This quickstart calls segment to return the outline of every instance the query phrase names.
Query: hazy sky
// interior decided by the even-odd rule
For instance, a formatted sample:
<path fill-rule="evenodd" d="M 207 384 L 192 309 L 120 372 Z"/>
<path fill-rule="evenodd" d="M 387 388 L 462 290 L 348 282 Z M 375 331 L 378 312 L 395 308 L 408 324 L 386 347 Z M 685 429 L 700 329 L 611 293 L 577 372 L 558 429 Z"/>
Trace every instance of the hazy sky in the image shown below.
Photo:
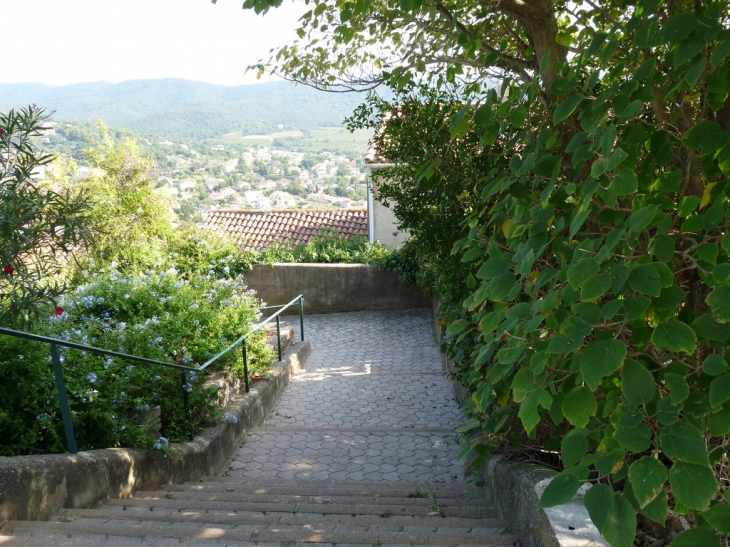
<path fill-rule="evenodd" d="M 290 43 L 295 37 L 296 19 L 308 9 L 303 2 L 286 0 L 285 5 L 264 16 L 257 16 L 252 10 L 242 10 L 243 0 L 220 0 L 214 5 L 208 0 L 0 0 L 0 35 L 3 46 L 0 64 L 0 83 L 37 82 L 55 85 L 94 81 L 118 82 L 123 80 L 175 77 L 227 85 L 256 82 L 254 71 L 245 74 L 246 67 L 267 56 L 270 48 Z"/>

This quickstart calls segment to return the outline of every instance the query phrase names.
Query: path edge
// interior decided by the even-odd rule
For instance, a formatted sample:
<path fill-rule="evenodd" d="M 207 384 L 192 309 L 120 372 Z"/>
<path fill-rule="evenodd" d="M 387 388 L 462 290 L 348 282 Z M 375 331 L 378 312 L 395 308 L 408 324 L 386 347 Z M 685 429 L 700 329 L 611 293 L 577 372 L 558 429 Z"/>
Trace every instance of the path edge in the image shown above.
<path fill-rule="evenodd" d="M 54 513 L 63 508 L 94 508 L 107 498 L 128 498 L 137 490 L 156 490 L 163 484 L 169 484 L 196 481 L 206 476 L 216 475 L 223 471 L 252 428 L 261 424 L 278 400 L 293 376 L 301 370 L 311 351 L 310 341 L 304 341 L 293 345 L 283 360 L 273 364 L 267 378 L 254 384 L 248 393 L 237 398 L 222 410 L 233 417 L 220 424 L 205 429 L 190 442 L 173 444 L 167 455 L 150 451 L 120 448 L 93 450 L 72 454 L 57 454 L 9 457 L 0 458 L 0 520 L 46 520 Z"/>
<path fill-rule="evenodd" d="M 509 460 L 501 455 L 493 455 L 478 469 L 470 469 L 469 461 L 465 466 L 465 476 L 476 475 L 487 484 L 488 498 L 497 510 L 499 515 L 508 525 L 511 532 L 520 537 L 522 547 L 609 547 L 591 520 L 587 511 L 581 501 L 575 500 L 560 506 L 544 509 L 537 507 L 540 497 L 545 488 L 557 473 L 553 470 L 531 463 Z M 453 364 L 442 351 L 442 362 L 449 379 L 455 399 L 462 405 L 469 393 L 455 378 Z"/>

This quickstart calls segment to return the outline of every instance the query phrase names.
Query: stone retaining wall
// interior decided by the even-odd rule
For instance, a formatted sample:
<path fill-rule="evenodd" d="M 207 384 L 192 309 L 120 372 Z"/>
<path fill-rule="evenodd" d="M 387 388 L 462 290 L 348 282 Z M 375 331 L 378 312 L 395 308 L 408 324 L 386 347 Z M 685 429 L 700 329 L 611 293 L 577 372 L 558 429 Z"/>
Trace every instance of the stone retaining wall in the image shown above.
<path fill-rule="evenodd" d="M 269 305 L 278 305 L 288 303 L 300 294 L 304 295 L 305 313 L 329 313 L 355 311 L 431 307 L 431 300 L 417 287 L 400 282 L 398 272 L 384 271 L 372 266 L 360 264 L 300 264 L 278 263 L 273 265 L 257 265 L 246 277 L 247 286 L 256 290 L 259 297 Z M 298 313 L 298 308 L 292 308 L 290 313 Z"/>
<path fill-rule="evenodd" d="M 310 342 L 306 341 L 294 345 L 283 361 L 274 365 L 269 379 L 260 381 L 252 386 L 250 392 L 236 399 L 224 410 L 238 418 L 237 424 L 229 421 L 207 429 L 190 442 L 173 445 L 167 457 L 155 452 L 127 449 L 92 450 L 74 455 L 62 454 L 0 458 L 0 522 L 7 519 L 26 520 L 45 520 L 60 508 L 91 508 L 108 498 L 129 498 L 135 490 L 154 490 L 162 485 L 192 481 L 219 473 L 224 469 L 251 428 L 263 422 L 293 375 L 299 371 L 311 350 Z"/>

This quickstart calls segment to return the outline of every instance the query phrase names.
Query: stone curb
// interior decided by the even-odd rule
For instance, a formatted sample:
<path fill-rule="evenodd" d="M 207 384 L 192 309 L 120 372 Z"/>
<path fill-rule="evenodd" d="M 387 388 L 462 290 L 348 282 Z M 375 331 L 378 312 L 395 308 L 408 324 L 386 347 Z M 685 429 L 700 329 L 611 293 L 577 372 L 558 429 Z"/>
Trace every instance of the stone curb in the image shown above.
<path fill-rule="evenodd" d="M 249 394 L 241 396 L 223 410 L 239 418 L 237 424 L 229 421 L 206 429 L 192 441 L 173 445 L 167 457 L 155 452 L 131 449 L 107 449 L 82 452 L 75 455 L 59 454 L 0 458 L 0 520 L 44 520 L 62 508 L 91 508 L 108 498 L 128 498 L 137 490 L 154 490 L 165 484 L 196 481 L 205 476 L 216 475 L 226 467 L 251 428 L 261 424 L 280 397 L 284 388 L 302 367 L 311 351 L 310 343 L 305 341 L 293 345 L 283 361 L 275 363 L 268 378 L 257 382 L 251 389 Z"/>
<path fill-rule="evenodd" d="M 489 459 L 481 469 L 474 471 L 488 484 L 489 500 L 496 507 L 500 517 L 508 523 L 510 531 L 521 539 L 523 547 L 609 547 L 592 522 L 582 502 L 575 500 L 561 506 L 544 509 L 538 509 L 539 498 L 556 473 L 552 470 L 534 464 L 517 461 L 509 461 L 498 455 Z M 455 399 L 462 403 L 468 395 L 467 390 L 452 377 L 453 365 L 442 352 L 443 366 L 449 377 Z"/>

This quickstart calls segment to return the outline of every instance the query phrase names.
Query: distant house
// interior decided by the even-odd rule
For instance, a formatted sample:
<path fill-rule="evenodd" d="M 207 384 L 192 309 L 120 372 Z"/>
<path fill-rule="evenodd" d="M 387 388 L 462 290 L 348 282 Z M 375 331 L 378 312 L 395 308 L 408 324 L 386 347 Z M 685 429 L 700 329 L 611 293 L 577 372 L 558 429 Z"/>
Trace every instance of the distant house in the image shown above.
<path fill-rule="evenodd" d="M 287 192 L 279 191 L 275 191 L 268 196 L 270 200 L 273 207 L 277 209 L 290 208 L 296 206 L 296 201 L 295 197 Z"/>
<path fill-rule="evenodd" d="M 221 232 L 234 239 L 239 246 L 251 250 L 260 250 L 276 242 L 289 242 L 294 245 L 305 244 L 312 240 L 322 228 L 332 228 L 348 239 L 357 235 L 367 237 L 368 231 L 367 209 L 301 210 L 275 210 L 271 211 L 251 210 L 208 210 L 205 216 L 203 224 L 206 228 Z"/>
<path fill-rule="evenodd" d="M 320 193 L 311 193 L 308 197 L 309 201 L 326 204 L 330 205 L 335 203 L 339 199 L 338 197 Z"/>
<path fill-rule="evenodd" d="M 275 181 L 271 180 L 263 180 L 258 183 L 258 186 L 259 190 L 263 191 L 267 190 L 271 190 L 277 187 L 277 183 Z"/>
<path fill-rule="evenodd" d="M 181 192 L 185 194 L 189 194 L 194 192 L 197 184 L 195 180 L 188 178 L 180 182 L 179 187 Z"/>

